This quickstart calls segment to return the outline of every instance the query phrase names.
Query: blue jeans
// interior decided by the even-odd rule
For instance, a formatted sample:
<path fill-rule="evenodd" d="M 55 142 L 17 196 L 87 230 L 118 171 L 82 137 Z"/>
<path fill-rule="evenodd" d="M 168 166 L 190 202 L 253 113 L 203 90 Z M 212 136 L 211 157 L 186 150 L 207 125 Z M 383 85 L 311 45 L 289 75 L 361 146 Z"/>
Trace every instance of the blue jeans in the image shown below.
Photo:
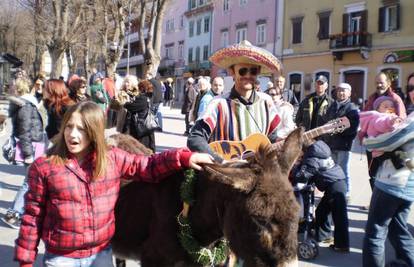
<path fill-rule="evenodd" d="M 22 216 L 24 212 L 24 197 L 26 193 L 28 190 L 28 169 L 29 165 L 27 164 L 26 164 L 25 165 L 26 174 L 22 185 L 16 195 L 14 200 L 12 210 L 15 212 L 19 213 L 20 216 Z"/>
<path fill-rule="evenodd" d="M 375 187 L 371 199 L 370 206 L 363 245 L 363 267 L 383 267 L 385 264 L 385 258 L 384 254 L 385 248 L 385 242 L 387 235 L 396 253 L 396 258 L 404 262 L 409 266 L 414 266 L 414 239 L 407 227 L 407 218 L 410 212 L 410 207 L 412 202 L 395 197 Z"/>
<path fill-rule="evenodd" d="M 336 163 L 341 167 L 344 172 L 346 178 L 347 192 L 346 190 L 347 195 L 349 195 L 351 190 L 351 184 L 349 172 L 349 165 L 351 152 L 350 151 L 334 150 L 332 152 L 332 157 L 335 163 Z"/>
<path fill-rule="evenodd" d="M 86 258 L 71 258 L 63 256 L 57 255 L 52 254 L 46 251 L 43 260 L 43 265 L 46 267 L 113 267 L 112 250 L 111 245 L 109 247 L 102 251 L 96 254 Z"/>

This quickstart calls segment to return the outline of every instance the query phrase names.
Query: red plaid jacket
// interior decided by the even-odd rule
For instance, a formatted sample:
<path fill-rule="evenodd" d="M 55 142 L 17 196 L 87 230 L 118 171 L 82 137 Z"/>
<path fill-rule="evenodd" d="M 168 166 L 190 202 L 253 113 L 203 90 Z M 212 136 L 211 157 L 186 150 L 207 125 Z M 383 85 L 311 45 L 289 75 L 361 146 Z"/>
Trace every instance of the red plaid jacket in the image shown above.
<path fill-rule="evenodd" d="M 88 257 L 97 253 L 107 247 L 114 233 L 115 226 L 114 207 L 118 196 L 121 178 L 131 179 L 148 182 L 159 182 L 163 178 L 181 169 L 189 166 L 190 151 L 182 149 L 169 151 L 147 157 L 139 155 L 133 155 L 113 147 L 108 154 L 107 172 L 105 177 L 92 181 L 94 154 L 89 154 L 80 167 L 74 158 L 70 159 L 62 166 L 53 165 L 49 159 L 44 157 L 39 158 L 31 165 L 28 175 L 29 190 L 25 197 L 25 213 L 22 217 L 21 226 L 15 249 L 15 260 L 19 261 L 21 266 L 31 266 L 36 257 L 38 244 L 40 239 L 44 241 L 47 251 L 51 253 L 76 258 Z"/>

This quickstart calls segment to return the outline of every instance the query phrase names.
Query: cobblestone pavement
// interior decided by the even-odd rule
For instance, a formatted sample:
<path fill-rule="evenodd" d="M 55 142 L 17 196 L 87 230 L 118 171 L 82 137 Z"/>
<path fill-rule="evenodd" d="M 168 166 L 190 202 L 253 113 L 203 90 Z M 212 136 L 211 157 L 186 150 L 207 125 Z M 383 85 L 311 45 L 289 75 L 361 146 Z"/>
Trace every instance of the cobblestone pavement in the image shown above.
<path fill-rule="evenodd" d="M 351 252 L 348 254 L 339 254 L 330 250 L 325 247 L 321 247 L 317 258 L 309 262 L 301 261 L 299 266 L 348 266 L 361 266 L 362 240 L 364 233 L 364 228 L 367 217 L 367 211 L 361 209 L 361 207 L 367 205 L 370 199 L 371 191 L 369 186 L 365 155 L 361 154 L 361 148 L 354 147 L 351 159 L 352 188 L 351 200 L 348 210 L 350 221 L 350 228 Z M 164 131 L 161 133 L 156 133 L 156 138 L 157 150 L 160 151 L 174 147 L 186 146 L 186 139 L 182 134 L 184 131 L 184 120 L 178 109 L 161 108 L 164 115 Z M 23 167 L 14 166 L 8 165 L 2 157 L 0 157 L 0 216 L 4 215 L 7 208 L 11 205 L 18 188 L 21 184 L 24 176 L 24 171 Z M 17 235 L 17 231 L 8 227 L 2 222 L 0 222 L 0 266 L 5 267 L 19 266 L 13 260 L 13 251 L 14 241 Z M 39 250 L 39 254 L 35 266 L 41 266 L 41 259 L 45 248 L 40 243 Z M 409 219 L 410 227 L 414 234 L 414 212 L 411 212 Z M 393 254 L 391 246 L 387 245 L 387 258 L 392 258 Z M 128 261 L 127 266 L 129 267 L 140 266 L 136 262 Z M 3 134 L 0 138 L 0 144 L 3 144 L 7 138 L 7 134 Z M 113 129 L 107 132 L 108 134 L 113 133 Z"/>

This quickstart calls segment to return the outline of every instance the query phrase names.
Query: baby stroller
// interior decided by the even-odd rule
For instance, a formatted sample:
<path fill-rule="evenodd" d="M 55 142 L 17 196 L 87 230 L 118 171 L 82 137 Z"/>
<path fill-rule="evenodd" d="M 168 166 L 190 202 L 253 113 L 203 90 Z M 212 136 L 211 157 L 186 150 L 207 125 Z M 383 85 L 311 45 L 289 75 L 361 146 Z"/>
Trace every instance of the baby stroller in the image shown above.
<path fill-rule="evenodd" d="M 309 181 L 307 184 L 299 183 L 294 186 L 294 192 L 297 199 L 301 207 L 301 216 L 299 225 L 298 236 L 298 255 L 300 259 L 307 260 L 312 260 L 318 256 L 319 252 L 318 242 L 314 239 L 315 233 L 314 224 L 315 226 L 315 195 L 314 197 L 315 186 L 313 182 Z"/>

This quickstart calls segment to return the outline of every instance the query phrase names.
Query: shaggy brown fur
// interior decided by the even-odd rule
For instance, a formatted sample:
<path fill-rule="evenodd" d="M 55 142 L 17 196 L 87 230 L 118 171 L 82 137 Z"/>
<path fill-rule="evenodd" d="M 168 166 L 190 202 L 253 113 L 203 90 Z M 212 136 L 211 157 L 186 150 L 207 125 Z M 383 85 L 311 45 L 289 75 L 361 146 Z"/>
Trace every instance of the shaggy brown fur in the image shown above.
<path fill-rule="evenodd" d="M 292 164 L 302 149 L 301 130 L 297 130 L 288 137 L 281 153 L 271 152 L 269 148 L 261 148 L 256 157 L 248 162 L 235 162 L 224 164 L 214 164 L 205 166 L 206 171 L 200 172 L 196 188 L 196 203 L 191 207 L 189 216 L 195 237 L 201 244 L 206 246 L 224 236 L 229 242 L 231 250 L 239 257 L 243 259 L 247 267 L 259 266 L 273 267 L 280 266 L 295 259 L 297 246 L 298 207 L 287 177 Z M 113 241 L 113 249 L 117 256 L 140 259 L 143 267 L 178 266 L 194 266 L 178 241 L 176 217 L 182 207 L 178 189 L 183 178 L 183 173 L 178 173 L 157 185 L 133 182 L 122 188 L 116 208 L 116 231 Z M 123 137 L 118 137 L 118 147 L 128 150 L 131 146 L 122 141 Z"/>

